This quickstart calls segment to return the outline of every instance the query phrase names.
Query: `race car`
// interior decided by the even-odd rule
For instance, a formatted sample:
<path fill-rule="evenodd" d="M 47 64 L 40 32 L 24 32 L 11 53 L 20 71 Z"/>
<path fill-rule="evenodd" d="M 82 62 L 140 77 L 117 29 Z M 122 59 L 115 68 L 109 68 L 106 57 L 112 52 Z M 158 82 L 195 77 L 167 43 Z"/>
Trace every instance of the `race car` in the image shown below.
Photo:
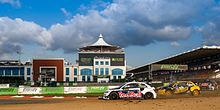
<path fill-rule="evenodd" d="M 186 93 L 190 93 L 194 96 L 198 96 L 200 93 L 200 87 L 193 83 L 194 82 L 188 81 L 178 81 L 176 82 L 170 83 L 169 85 L 165 86 L 164 86 L 157 88 L 157 93 L 159 94 L 166 95 L 179 94 Z"/>
<path fill-rule="evenodd" d="M 155 91 L 154 92 L 155 88 L 150 86 L 147 84 L 143 82 L 127 82 L 129 83 L 125 83 L 120 86 L 119 87 L 110 89 L 105 92 L 103 96 L 103 99 L 108 99 L 112 100 L 121 99 L 152 99 L 156 98 L 157 95 Z"/>

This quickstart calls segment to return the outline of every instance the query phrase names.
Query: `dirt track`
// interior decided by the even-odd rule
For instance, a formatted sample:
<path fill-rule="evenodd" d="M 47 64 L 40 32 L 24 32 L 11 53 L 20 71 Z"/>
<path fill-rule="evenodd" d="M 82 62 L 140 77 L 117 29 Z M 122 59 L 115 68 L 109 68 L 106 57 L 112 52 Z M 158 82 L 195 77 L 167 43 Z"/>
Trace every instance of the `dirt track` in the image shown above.
<path fill-rule="evenodd" d="M 50 103 L 45 103 L 45 100 L 42 100 L 36 99 L 38 100 L 31 99 L 35 101 L 34 103 L 26 104 L 18 104 L 0 105 L 0 110 L 220 110 L 220 106 L 219 101 L 220 103 L 220 98 L 219 96 L 217 97 L 199 97 L 179 98 L 160 99 L 148 100 L 118 100 L 114 101 L 110 100 L 98 100 L 97 98 L 79 99 L 53 99 L 53 101 L 49 100 L 46 100 Z M 22 100 L 18 99 L 17 99 L 17 102 L 22 101 L 28 101 L 23 99 Z M 31 101 L 30 99 L 28 102 Z M 0 100 L 3 101 L 5 100 Z M 6 100 L 9 101 L 11 100 Z"/>

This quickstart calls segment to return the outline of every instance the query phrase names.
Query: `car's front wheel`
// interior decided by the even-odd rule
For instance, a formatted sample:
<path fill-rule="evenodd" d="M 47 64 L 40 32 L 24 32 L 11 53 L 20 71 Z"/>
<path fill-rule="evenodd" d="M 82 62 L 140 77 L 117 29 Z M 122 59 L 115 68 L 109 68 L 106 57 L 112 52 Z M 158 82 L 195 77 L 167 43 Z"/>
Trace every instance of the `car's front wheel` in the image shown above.
<path fill-rule="evenodd" d="M 200 93 L 200 91 L 198 90 L 193 90 L 192 93 L 193 96 L 198 96 Z"/>
<path fill-rule="evenodd" d="M 153 99 L 153 94 L 149 92 L 147 92 L 146 94 L 145 92 L 144 99 Z"/>
<path fill-rule="evenodd" d="M 118 93 L 114 92 L 112 92 L 111 94 L 110 92 L 109 98 L 110 100 L 114 100 L 119 99 L 119 97 Z"/>

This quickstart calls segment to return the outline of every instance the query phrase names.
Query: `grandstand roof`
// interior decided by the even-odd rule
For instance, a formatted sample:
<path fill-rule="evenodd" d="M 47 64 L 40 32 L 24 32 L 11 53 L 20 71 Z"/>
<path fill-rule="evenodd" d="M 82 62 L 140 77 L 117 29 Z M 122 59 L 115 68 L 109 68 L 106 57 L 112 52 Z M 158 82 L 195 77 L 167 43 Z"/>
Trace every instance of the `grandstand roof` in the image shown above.
<path fill-rule="evenodd" d="M 194 49 L 181 53 L 165 58 L 157 61 L 153 62 L 137 67 L 134 68 L 127 71 L 127 73 L 135 73 L 148 70 L 149 69 L 149 65 L 154 64 L 187 64 L 191 61 L 195 59 L 203 58 L 206 57 L 210 57 L 217 54 L 220 54 L 220 46 L 204 46 Z"/>

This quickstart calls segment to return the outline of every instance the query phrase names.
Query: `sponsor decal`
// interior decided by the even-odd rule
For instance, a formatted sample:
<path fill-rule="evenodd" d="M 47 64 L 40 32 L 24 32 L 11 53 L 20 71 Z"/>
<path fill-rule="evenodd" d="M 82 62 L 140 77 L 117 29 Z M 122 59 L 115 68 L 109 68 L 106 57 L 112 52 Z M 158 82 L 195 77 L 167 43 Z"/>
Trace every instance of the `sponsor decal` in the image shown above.
<path fill-rule="evenodd" d="M 42 94 L 42 89 L 39 87 L 19 87 L 18 90 L 18 94 Z"/>
<path fill-rule="evenodd" d="M 121 91 L 119 92 L 118 93 L 120 98 L 140 98 L 141 96 L 141 92 L 140 91 L 136 92 L 132 91 L 129 91 L 125 92 Z"/>
<path fill-rule="evenodd" d="M 81 93 L 86 93 L 87 89 L 87 87 L 64 87 L 64 94 L 68 94 Z"/>

